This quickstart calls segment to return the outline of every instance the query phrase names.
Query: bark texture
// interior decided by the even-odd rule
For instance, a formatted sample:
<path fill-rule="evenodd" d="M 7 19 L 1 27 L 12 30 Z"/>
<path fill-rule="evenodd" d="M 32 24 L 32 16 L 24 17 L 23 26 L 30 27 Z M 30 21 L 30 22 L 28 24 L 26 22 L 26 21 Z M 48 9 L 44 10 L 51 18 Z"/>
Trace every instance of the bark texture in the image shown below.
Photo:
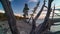
<path fill-rule="evenodd" d="M 10 4 L 9 0 L 0 0 L 5 11 L 5 13 L 7 17 L 9 26 L 12 33 L 13 34 L 19 34 L 19 32 L 16 25 L 16 21 L 15 17 L 13 13 L 13 11 L 11 7 L 11 2 Z"/>

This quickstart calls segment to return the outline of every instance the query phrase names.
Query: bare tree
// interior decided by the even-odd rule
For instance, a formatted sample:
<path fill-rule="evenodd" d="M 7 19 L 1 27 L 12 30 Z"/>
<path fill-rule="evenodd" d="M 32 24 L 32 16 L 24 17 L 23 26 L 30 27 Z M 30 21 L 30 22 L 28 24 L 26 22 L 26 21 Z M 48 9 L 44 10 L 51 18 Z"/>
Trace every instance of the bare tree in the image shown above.
<path fill-rule="evenodd" d="M 3 7 L 5 11 L 5 13 L 7 17 L 9 26 L 12 33 L 13 34 L 19 34 L 19 32 L 16 25 L 16 21 L 15 17 L 13 13 L 13 11 L 11 7 L 11 2 L 10 4 L 9 0 L 0 0 L 0 2 L 1 2 Z"/>
<path fill-rule="evenodd" d="M 48 21 L 49 22 L 49 26 L 50 26 L 49 29 L 49 31 L 52 24 L 54 24 L 55 21 L 54 21 L 53 17 L 54 17 L 55 5 L 54 5 L 54 9 L 50 8 L 51 9 L 50 11 L 52 12 L 52 19 L 50 19 Z M 48 7 L 46 6 L 45 7 L 48 9 Z M 52 11 L 53 10 L 53 11 Z"/>
<path fill-rule="evenodd" d="M 32 29 L 30 33 L 31 34 L 35 34 L 35 31 L 34 33 L 36 26 L 36 21 L 41 14 L 41 12 L 42 12 L 45 5 L 45 0 L 44 1 L 44 3 L 41 9 L 33 20 L 32 23 Z"/>
<path fill-rule="evenodd" d="M 32 10 L 33 14 L 31 14 L 31 16 L 28 22 L 29 23 L 32 18 L 33 21 L 34 14 L 35 14 L 38 7 L 39 7 L 40 1 L 38 1 L 36 5 L 36 8 L 35 6 L 33 12 Z"/>
<path fill-rule="evenodd" d="M 40 2 L 39 0 L 36 6 L 33 11 L 33 15 L 32 13 L 33 16 L 30 17 L 29 22 L 32 17 L 32 29 L 30 33 L 31 34 L 33 34 L 34 30 L 35 30 L 36 24 L 33 18 L 34 14 L 35 14 L 38 7 L 39 7 Z"/>
<path fill-rule="evenodd" d="M 51 4 L 53 0 L 48 0 L 48 8 L 46 16 L 43 23 L 39 25 L 40 27 L 38 29 L 40 30 L 37 30 L 36 34 L 45 34 L 43 32 L 47 30 L 48 28 L 49 23 L 48 22 L 51 11 Z M 40 25 L 41 25 L 42 26 L 40 26 Z"/>
<path fill-rule="evenodd" d="M 52 20 L 53 20 L 55 8 L 55 4 L 54 7 L 54 8 L 52 12 Z"/>

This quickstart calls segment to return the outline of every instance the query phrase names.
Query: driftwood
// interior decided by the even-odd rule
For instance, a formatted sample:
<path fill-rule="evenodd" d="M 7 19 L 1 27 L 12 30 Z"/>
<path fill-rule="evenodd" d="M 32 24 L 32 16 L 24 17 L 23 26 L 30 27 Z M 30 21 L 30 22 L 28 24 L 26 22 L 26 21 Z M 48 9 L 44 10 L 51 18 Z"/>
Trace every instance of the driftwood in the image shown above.
<path fill-rule="evenodd" d="M 32 24 L 32 29 L 30 33 L 31 34 L 35 34 L 35 31 L 34 33 L 36 26 L 36 21 L 41 14 L 41 12 L 42 12 L 45 5 L 45 0 L 44 1 L 44 3 L 41 9 L 38 13 L 37 16 L 33 19 Z"/>
<path fill-rule="evenodd" d="M 46 16 L 43 23 L 39 25 L 40 27 L 41 28 L 37 28 L 40 30 L 36 30 L 38 31 L 34 34 L 44 34 L 44 30 L 45 31 L 48 29 L 49 25 L 49 23 L 48 22 L 51 11 L 50 12 L 51 8 L 50 10 L 51 6 L 51 4 L 53 0 L 48 0 L 48 8 Z M 41 25 L 42 26 L 40 26 L 40 25 Z"/>
<path fill-rule="evenodd" d="M 31 16 L 30 20 L 32 17 L 32 29 L 30 33 L 31 34 L 33 34 L 34 30 L 35 30 L 36 26 L 35 20 L 33 18 L 34 15 L 38 7 L 39 7 L 40 1 L 39 1 L 33 11 L 33 15 L 32 13 L 33 16 Z"/>
<path fill-rule="evenodd" d="M 52 20 L 53 20 L 55 8 L 55 4 L 54 7 L 52 14 Z"/>
<path fill-rule="evenodd" d="M 55 4 L 54 6 L 54 9 L 51 8 L 52 16 L 52 20 L 53 20 L 55 8 Z M 48 7 L 46 5 L 45 7 L 48 9 Z M 52 10 L 53 10 L 53 11 L 52 12 Z"/>
<path fill-rule="evenodd" d="M 33 14 L 31 14 L 31 16 L 28 22 L 29 23 L 32 18 L 33 21 L 34 14 L 35 14 L 38 7 L 39 7 L 40 2 L 39 0 L 36 6 L 36 8 L 35 6 L 33 12 L 32 10 Z"/>
<path fill-rule="evenodd" d="M 44 1 L 44 3 L 41 9 L 38 13 L 34 19 L 35 20 L 37 20 L 41 14 L 45 5 L 45 0 Z"/>
<path fill-rule="evenodd" d="M 12 33 L 13 34 L 19 34 L 18 30 L 16 26 L 16 21 L 15 17 L 13 13 L 13 11 L 11 7 L 11 5 L 9 1 L 10 0 L 0 0 L 0 2 L 1 2 L 3 7 L 5 11 L 5 13 L 7 17 L 9 26 Z"/>

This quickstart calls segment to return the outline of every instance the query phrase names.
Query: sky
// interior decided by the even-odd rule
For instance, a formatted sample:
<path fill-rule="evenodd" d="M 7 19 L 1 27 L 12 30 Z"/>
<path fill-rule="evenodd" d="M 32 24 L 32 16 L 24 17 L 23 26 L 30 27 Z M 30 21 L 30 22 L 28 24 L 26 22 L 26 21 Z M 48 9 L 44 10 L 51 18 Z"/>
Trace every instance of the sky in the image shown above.
<path fill-rule="evenodd" d="M 37 14 L 38 12 L 41 8 L 42 4 L 43 6 L 43 1 L 45 0 L 8 0 L 11 2 L 11 6 L 13 10 L 13 12 L 17 15 L 22 15 L 23 13 L 24 4 L 27 3 L 29 8 L 29 13 L 32 13 L 33 8 L 35 7 L 37 2 L 40 1 L 40 6 L 37 10 Z M 60 10 L 60 3 L 59 5 L 60 1 L 60 0 L 54 0 L 52 3 L 52 7 L 53 7 L 55 3 L 56 8 L 59 8 Z M 4 12 L 4 10 L 1 3 L 0 4 L 0 12 Z M 48 3 L 46 1 L 46 7 Z M 47 13 L 45 11 L 42 13 Z M 42 16 L 43 16 L 43 15 L 42 14 Z"/>

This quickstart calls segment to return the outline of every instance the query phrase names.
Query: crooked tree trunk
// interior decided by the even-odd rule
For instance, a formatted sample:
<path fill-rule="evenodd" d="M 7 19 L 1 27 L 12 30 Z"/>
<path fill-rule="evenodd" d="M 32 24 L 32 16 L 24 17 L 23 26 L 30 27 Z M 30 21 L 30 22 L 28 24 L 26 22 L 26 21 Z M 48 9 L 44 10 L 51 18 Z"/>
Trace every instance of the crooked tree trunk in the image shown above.
<path fill-rule="evenodd" d="M 19 34 L 16 24 L 16 20 L 11 7 L 9 0 L 0 0 L 2 4 L 5 11 L 5 13 L 7 17 L 9 26 L 12 33 L 13 34 Z"/>
<path fill-rule="evenodd" d="M 43 6 L 40 12 L 39 10 L 39 12 L 35 18 L 34 20 L 33 18 L 32 25 L 32 29 L 31 34 L 35 34 L 35 31 L 34 33 L 36 26 L 36 21 L 40 15 L 44 7 Z"/>
<path fill-rule="evenodd" d="M 35 6 L 33 12 L 32 10 L 33 13 L 30 18 L 28 22 L 29 23 L 31 19 L 31 17 L 33 21 L 34 14 L 35 14 L 38 7 L 39 7 L 40 2 L 39 0 L 36 6 L 36 8 Z"/>
<path fill-rule="evenodd" d="M 49 31 L 52 24 L 54 24 L 55 20 L 53 20 L 55 8 L 55 4 L 54 7 L 53 12 L 51 7 L 51 10 L 49 11 L 52 11 L 52 15 L 52 19 L 49 19 L 48 23 L 49 21 Z M 46 5 L 45 7 L 48 9 L 48 7 Z"/>
<path fill-rule="evenodd" d="M 31 34 L 35 34 L 36 22 L 36 21 L 39 17 L 41 15 L 41 11 L 42 12 L 45 5 L 45 0 L 44 1 L 44 3 L 41 9 L 33 20 L 32 23 L 32 29 L 30 33 Z"/>
<path fill-rule="evenodd" d="M 43 4 L 41 9 L 36 16 L 34 20 L 37 20 L 41 14 L 43 10 L 43 9 L 45 6 L 45 1 L 47 0 L 44 0 L 44 4 Z"/>
<path fill-rule="evenodd" d="M 51 4 L 53 0 L 48 0 L 48 9 L 45 19 L 43 23 L 39 25 L 40 27 L 41 28 L 37 28 L 40 30 L 37 30 L 36 34 L 43 34 L 41 33 L 45 34 L 43 33 L 47 28 L 48 30 L 48 25 L 49 23 L 48 22 L 51 11 L 50 7 L 51 9 Z M 40 25 L 41 25 L 42 26 L 40 26 Z"/>
<path fill-rule="evenodd" d="M 33 11 L 33 15 L 32 13 L 33 16 L 31 17 L 32 19 L 32 29 L 30 33 L 31 34 L 33 34 L 34 31 L 36 26 L 35 20 L 33 18 L 35 12 L 39 6 L 40 1 L 39 1 Z"/>

